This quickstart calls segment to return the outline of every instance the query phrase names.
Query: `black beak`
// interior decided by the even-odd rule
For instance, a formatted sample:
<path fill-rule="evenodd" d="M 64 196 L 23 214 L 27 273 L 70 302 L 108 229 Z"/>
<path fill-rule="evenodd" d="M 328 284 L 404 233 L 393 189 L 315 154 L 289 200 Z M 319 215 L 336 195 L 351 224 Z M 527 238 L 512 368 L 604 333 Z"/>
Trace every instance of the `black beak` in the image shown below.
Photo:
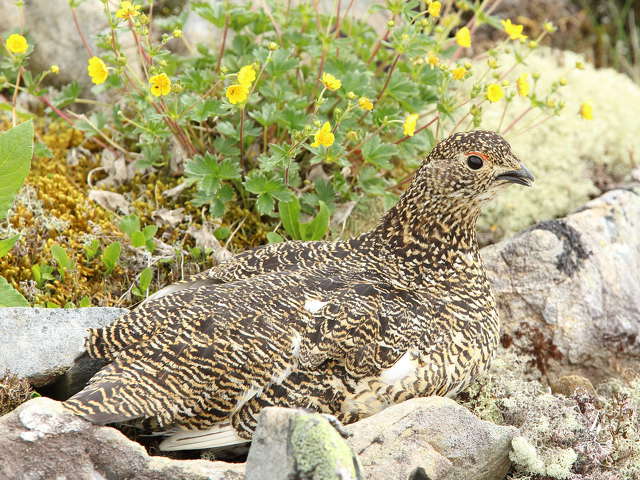
<path fill-rule="evenodd" d="M 515 183 L 527 186 L 531 186 L 534 181 L 534 177 L 531 173 L 526 167 L 522 166 L 522 168 L 505 172 L 496 176 L 496 180 L 503 180 L 507 182 Z"/>

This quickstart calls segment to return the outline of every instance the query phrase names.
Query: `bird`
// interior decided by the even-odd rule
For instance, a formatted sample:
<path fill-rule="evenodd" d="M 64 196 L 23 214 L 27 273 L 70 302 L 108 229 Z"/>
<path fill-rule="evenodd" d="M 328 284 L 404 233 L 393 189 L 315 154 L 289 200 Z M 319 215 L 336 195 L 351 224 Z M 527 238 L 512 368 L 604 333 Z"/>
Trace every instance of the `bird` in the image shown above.
<path fill-rule="evenodd" d="M 499 343 L 499 316 L 478 248 L 476 222 L 483 206 L 509 184 L 532 185 L 534 178 L 499 133 L 483 130 L 455 133 L 436 145 L 417 169 L 408 188 L 371 230 L 349 239 L 334 241 L 286 241 L 243 251 L 227 261 L 162 290 L 105 328 L 90 330 L 85 344 L 88 355 L 108 362 L 82 390 L 63 403 L 68 410 L 96 424 L 135 422 L 164 436 L 160 450 L 223 448 L 250 442 L 260 411 L 267 406 L 301 408 L 332 416 L 346 425 L 410 398 L 433 395 L 456 396 L 486 369 Z"/>

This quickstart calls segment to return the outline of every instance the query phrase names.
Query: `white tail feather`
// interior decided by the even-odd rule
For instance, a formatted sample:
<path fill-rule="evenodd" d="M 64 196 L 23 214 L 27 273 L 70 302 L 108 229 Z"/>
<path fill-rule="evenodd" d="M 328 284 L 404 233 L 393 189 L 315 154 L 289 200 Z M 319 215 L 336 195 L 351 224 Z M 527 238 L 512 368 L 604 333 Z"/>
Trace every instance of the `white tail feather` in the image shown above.
<path fill-rule="evenodd" d="M 194 430 L 180 431 L 171 435 L 161 442 L 159 446 L 160 450 L 169 451 L 216 448 L 227 447 L 249 443 L 250 441 L 239 436 L 230 424 L 221 424 L 210 429 L 204 430 Z"/>

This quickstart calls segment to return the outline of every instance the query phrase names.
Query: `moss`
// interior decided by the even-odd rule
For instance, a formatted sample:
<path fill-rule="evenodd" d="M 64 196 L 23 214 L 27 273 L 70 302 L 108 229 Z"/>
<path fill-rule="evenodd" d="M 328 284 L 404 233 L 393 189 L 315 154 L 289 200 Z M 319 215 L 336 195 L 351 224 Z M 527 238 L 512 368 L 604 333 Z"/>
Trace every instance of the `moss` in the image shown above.
<path fill-rule="evenodd" d="M 355 479 L 360 478 L 359 469 L 356 458 L 347 443 L 325 418 L 317 414 L 304 414 L 295 416 L 292 421 L 290 443 L 296 465 L 296 469 L 301 478 L 319 480 Z"/>
<path fill-rule="evenodd" d="M 28 381 L 20 378 L 6 371 L 0 378 L 0 416 L 4 415 L 31 398 L 34 393 Z"/>

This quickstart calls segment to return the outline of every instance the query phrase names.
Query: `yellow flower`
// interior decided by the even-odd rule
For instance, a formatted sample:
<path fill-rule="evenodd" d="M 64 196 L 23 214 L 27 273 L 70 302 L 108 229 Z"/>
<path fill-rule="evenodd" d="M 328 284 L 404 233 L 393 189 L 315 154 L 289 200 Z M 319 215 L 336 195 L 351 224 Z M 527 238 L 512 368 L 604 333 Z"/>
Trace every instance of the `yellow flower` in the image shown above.
<path fill-rule="evenodd" d="M 174 31 L 172 33 L 173 37 L 176 38 L 180 38 L 184 35 L 183 34 L 182 30 L 178 29 L 174 29 Z"/>
<path fill-rule="evenodd" d="M 341 86 L 341 81 L 331 74 L 324 72 L 321 79 L 323 84 L 328 89 L 333 91 L 337 90 L 342 87 Z"/>
<path fill-rule="evenodd" d="M 530 90 L 530 85 L 528 79 L 528 74 L 523 72 L 518 78 L 516 82 L 517 91 L 520 96 L 525 97 L 529 96 Z"/>
<path fill-rule="evenodd" d="M 442 6 L 440 1 L 433 1 L 429 3 L 428 8 L 428 14 L 433 17 L 438 17 L 440 16 L 441 6 Z"/>
<path fill-rule="evenodd" d="M 135 5 L 131 2 L 125 0 L 120 3 L 120 8 L 116 12 L 116 17 L 123 19 L 130 19 L 133 17 L 140 15 L 141 5 Z"/>
<path fill-rule="evenodd" d="M 19 34 L 11 34 L 7 39 L 5 45 L 6 49 L 11 53 L 22 54 L 26 52 L 28 48 L 28 43 L 25 37 Z"/>
<path fill-rule="evenodd" d="M 235 84 L 230 86 L 226 90 L 226 96 L 229 102 L 233 104 L 241 103 L 246 101 L 249 93 L 249 89 L 248 86 L 241 84 Z"/>
<path fill-rule="evenodd" d="M 456 41 L 459 46 L 467 48 L 471 47 L 471 34 L 469 28 L 465 26 L 458 30 L 455 36 Z"/>
<path fill-rule="evenodd" d="M 317 147 L 321 145 L 326 147 L 330 147 L 334 142 L 335 138 L 332 132 L 331 127 L 329 122 L 325 122 L 322 126 L 314 135 L 314 142 L 310 145 L 313 147 Z"/>
<path fill-rule="evenodd" d="M 50 66 L 50 72 L 54 74 L 58 74 L 59 72 L 59 66 L 55 64 L 54 64 Z"/>
<path fill-rule="evenodd" d="M 502 87 L 498 84 L 493 84 L 487 85 L 486 93 L 486 97 L 490 102 L 494 103 L 498 101 L 503 98 L 504 94 Z"/>
<path fill-rule="evenodd" d="M 583 102 L 580 107 L 580 108 L 579 112 L 582 118 L 586 120 L 592 120 L 593 118 L 593 108 L 591 103 L 589 102 Z"/>
<path fill-rule="evenodd" d="M 418 117 L 418 114 L 409 114 L 406 118 L 403 124 L 403 131 L 404 135 L 409 136 L 413 136 L 414 134 Z"/>
<path fill-rule="evenodd" d="M 171 88 L 171 79 L 164 73 L 156 75 L 152 76 L 149 80 L 150 88 L 152 95 L 158 97 L 170 94 Z"/>
<path fill-rule="evenodd" d="M 430 66 L 433 67 L 437 66 L 439 62 L 439 58 L 433 52 L 429 52 L 427 56 L 427 61 Z"/>
<path fill-rule="evenodd" d="M 545 22 L 543 25 L 543 27 L 547 32 L 552 33 L 555 31 L 555 26 L 550 22 Z"/>
<path fill-rule="evenodd" d="M 358 102 L 360 107 L 365 110 L 370 111 L 373 109 L 373 103 L 366 97 L 360 97 Z"/>
<path fill-rule="evenodd" d="M 242 67 L 239 72 L 237 78 L 238 76 L 238 83 L 247 87 L 251 86 L 256 77 L 256 72 L 254 68 L 253 63 Z"/>
<path fill-rule="evenodd" d="M 467 72 L 466 68 L 463 66 L 459 66 L 451 71 L 453 78 L 457 80 L 463 80 Z"/>
<path fill-rule="evenodd" d="M 89 59 L 88 64 L 88 73 L 91 78 L 93 83 L 97 85 L 104 83 L 108 76 L 108 71 L 106 66 L 104 62 L 98 57 L 94 56 Z"/>
<path fill-rule="evenodd" d="M 522 34 L 523 29 L 523 25 L 516 24 L 512 24 L 510 19 L 500 21 L 505 31 L 509 36 L 511 40 L 516 40 L 523 39 L 523 40 L 527 38 L 527 36 Z"/>

